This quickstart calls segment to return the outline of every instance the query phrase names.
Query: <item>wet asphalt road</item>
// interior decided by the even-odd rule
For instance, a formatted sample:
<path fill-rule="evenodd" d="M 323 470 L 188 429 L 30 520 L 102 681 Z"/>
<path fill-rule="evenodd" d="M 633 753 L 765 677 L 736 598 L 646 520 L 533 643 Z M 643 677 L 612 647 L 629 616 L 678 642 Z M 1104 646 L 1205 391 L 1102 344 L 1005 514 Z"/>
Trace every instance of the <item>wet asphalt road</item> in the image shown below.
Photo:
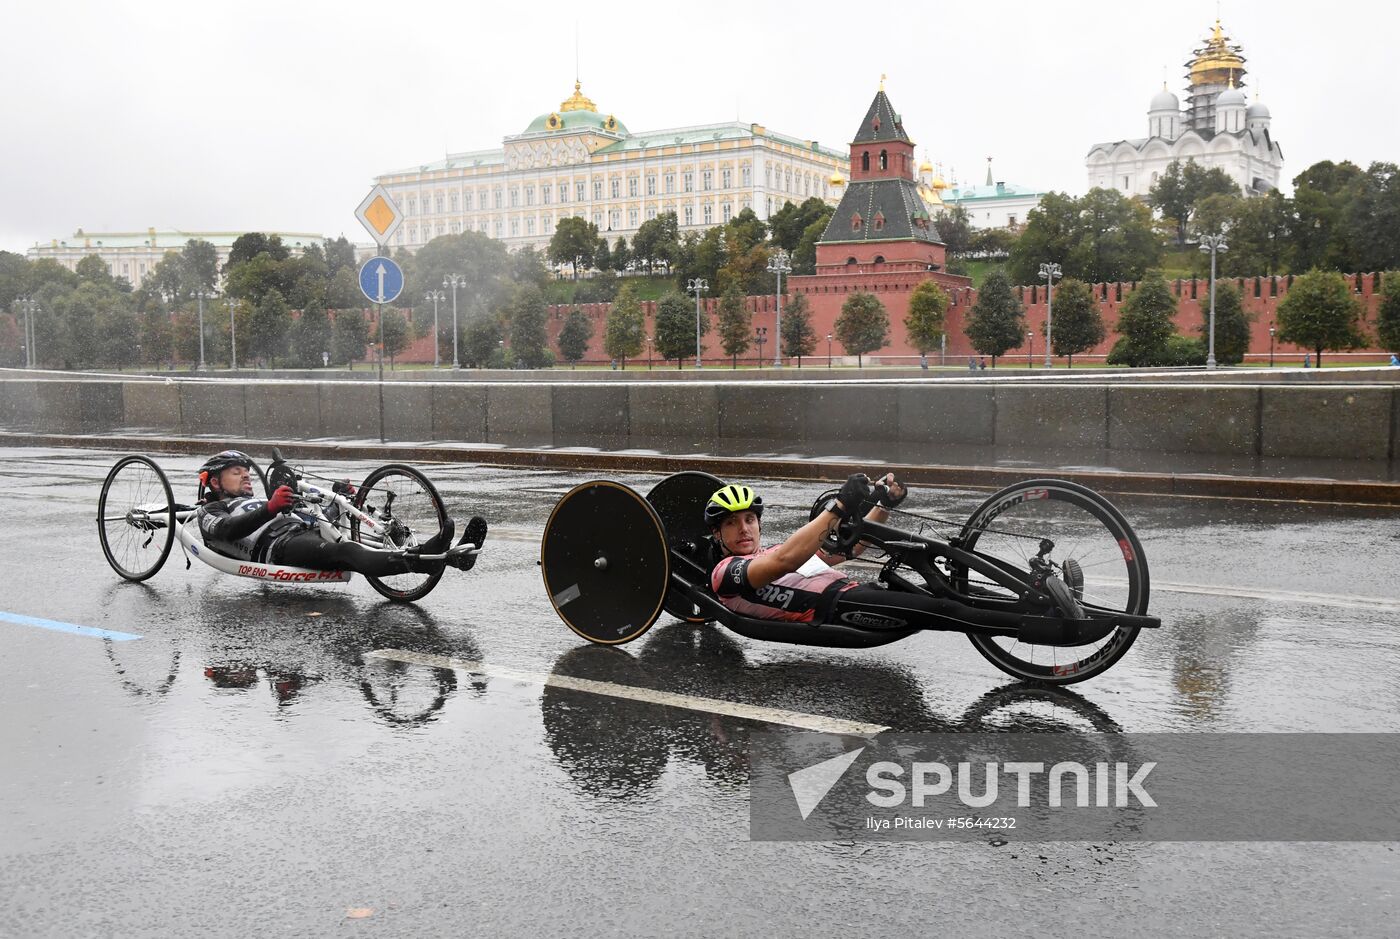
<path fill-rule="evenodd" d="M 585 646 L 556 619 L 534 563 L 547 510 L 579 476 L 456 466 L 426 467 L 456 515 L 486 514 L 494 532 L 475 572 L 452 573 L 416 607 L 387 604 L 360 579 L 345 586 L 267 587 L 184 564 L 178 550 L 145 586 L 123 583 L 104 563 L 93 523 L 99 484 L 117 455 L 101 451 L 0 449 L 0 611 L 142 635 L 122 643 L 0 621 L 0 936 L 321 934 L 818 934 L 972 930 L 1011 934 L 1393 934 L 1400 869 L 1395 844 L 751 843 L 744 741 L 767 724 L 503 679 L 367 659 L 369 650 L 395 648 L 886 725 L 899 730 L 1400 731 L 1400 512 L 1336 507 L 1116 498 L 1145 543 L 1153 574 L 1152 612 L 1165 620 L 1110 671 L 1068 692 L 1035 692 L 995 670 L 958 634 L 927 634 L 866 652 L 762 644 L 666 618 L 626 651 Z M 924 509 L 964 517 L 985 492 L 916 492 Z M 769 501 L 806 506 L 817 486 L 767 482 Z M 197 458 L 164 456 L 157 461 L 191 494 Z M 358 480 L 373 463 L 315 467 Z M 769 542 L 798 516 L 771 514 Z M 658 477 L 621 478 L 644 492 Z"/>

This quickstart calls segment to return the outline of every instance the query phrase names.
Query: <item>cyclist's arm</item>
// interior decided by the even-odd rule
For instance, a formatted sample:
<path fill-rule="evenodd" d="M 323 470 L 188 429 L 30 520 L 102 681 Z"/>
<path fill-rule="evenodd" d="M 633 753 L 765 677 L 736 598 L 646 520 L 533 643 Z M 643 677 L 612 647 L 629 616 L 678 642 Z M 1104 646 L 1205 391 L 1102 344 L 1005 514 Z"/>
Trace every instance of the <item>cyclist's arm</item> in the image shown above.
<path fill-rule="evenodd" d="M 763 587 L 784 575 L 796 571 L 819 551 L 822 540 L 833 530 L 839 521 L 839 516 L 828 510 L 821 513 L 774 549 L 746 560 L 731 562 L 746 564 L 745 574 L 748 584 L 754 588 Z"/>
<path fill-rule="evenodd" d="M 212 539 L 225 542 L 233 542 L 245 537 L 264 525 L 273 518 L 264 503 L 255 510 L 233 514 L 226 503 L 219 501 L 202 505 L 199 510 L 199 524 L 201 532 L 206 540 Z"/>

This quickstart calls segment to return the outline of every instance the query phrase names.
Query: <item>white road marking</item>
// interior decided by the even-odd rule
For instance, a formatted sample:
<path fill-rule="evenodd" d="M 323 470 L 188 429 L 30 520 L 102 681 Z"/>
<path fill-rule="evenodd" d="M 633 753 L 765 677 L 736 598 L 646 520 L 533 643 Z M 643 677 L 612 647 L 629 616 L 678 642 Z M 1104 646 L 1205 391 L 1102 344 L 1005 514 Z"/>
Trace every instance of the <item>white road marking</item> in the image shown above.
<path fill-rule="evenodd" d="M 1314 592 L 1303 592 L 1224 585 L 1212 585 L 1154 581 L 1151 585 L 1152 592 L 1159 591 L 1263 600 L 1278 603 L 1358 609 L 1379 612 L 1400 612 L 1400 599 L 1344 595 Z"/>
<path fill-rule="evenodd" d="M 381 649 L 367 653 L 365 657 L 437 668 L 448 668 L 471 673 L 679 708 L 839 735 L 873 736 L 889 729 L 885 726 L 846 720 L 781 709 L 758 706 L 554 674 L 535 673 L 481 662 L 395 649 Z"/>

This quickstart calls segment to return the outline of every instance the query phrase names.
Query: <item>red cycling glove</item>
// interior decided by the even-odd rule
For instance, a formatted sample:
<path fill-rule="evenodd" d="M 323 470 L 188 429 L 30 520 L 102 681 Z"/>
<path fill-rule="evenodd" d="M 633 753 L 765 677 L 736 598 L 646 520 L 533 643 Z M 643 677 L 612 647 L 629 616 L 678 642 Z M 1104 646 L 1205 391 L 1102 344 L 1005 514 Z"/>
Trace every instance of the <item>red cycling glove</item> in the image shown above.
<path fill-rule="evenodd" d="M 292 507 L 295 495 L 293 491 L 289 486 L 283 485 L 276 490 L 267 502 L 267 508 L 269 512 L 276 513 L 287 511 Z"/>

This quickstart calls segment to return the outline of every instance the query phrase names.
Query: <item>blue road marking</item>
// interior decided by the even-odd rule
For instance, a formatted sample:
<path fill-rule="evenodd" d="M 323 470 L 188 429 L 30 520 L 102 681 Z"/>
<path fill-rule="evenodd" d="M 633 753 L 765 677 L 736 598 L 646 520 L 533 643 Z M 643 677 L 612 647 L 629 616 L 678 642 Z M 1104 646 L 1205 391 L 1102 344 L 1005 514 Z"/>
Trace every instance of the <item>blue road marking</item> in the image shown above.
<path fill-rule="evenodd" d="M 33 617 L 4 611 L 0 611 L 0 621 L 70 633 L 78 635 L 121 641 L 140 640 L 141 636 L 133 634 L 90 627 Z"/>

